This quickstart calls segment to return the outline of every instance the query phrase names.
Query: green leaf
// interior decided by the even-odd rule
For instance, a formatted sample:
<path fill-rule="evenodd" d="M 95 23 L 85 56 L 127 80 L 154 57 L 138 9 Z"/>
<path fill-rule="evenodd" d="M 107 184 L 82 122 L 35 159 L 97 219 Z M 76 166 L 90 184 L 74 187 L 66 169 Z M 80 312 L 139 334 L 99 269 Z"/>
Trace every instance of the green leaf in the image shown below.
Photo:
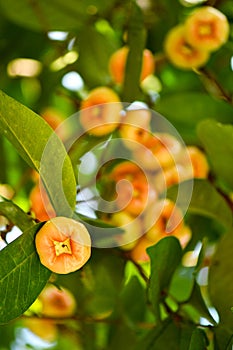
<path fill-rule="evenodd" d="M 233 108 L 225 102 L 217 100 L 202 92 L 186 92 L 182 91 L 181 93 L 168 94 L 161 97 L 155 107 L 156 111 L 160 113 L 172 123 L 186 143 L 191 144 L 199 144 L 200 142 L 196 133 L 196 127 L 203 119 L 211 118 L 221 122 L 232 122 L 232 118 Z M 216 134 L 211 133 L 212 137 Z"/>
<path fill-rule="evenodd" d="M 140 85 L 140 79 L 141 71 L 143 56 L 143 52 L 145 45 L 145 40 L 146 38 L 144 24 L 142 18 L 142 13 L 140 7 L 135 3 L 137 2 L 131 1 L 131 7 L 129 13 L 128 41 L 127 44 L 129 48 L 129 52 L 127 58 L 125 70 L 124 84 L 123 89 L 123 100 L 126 102 L 132 102 L 141 98 Z"/>
<path fill-rule="evenodd" d="M 195 282 L 191 295 L 188 301 L 188 303 L 192 305 L 200 314 L 200 316 L 205 318 L 210 322 L 213 324 L 216 324 L 215 320 L 213 318 L 209 312 L 209 311 L 203 298 L 201 292 L 199 285 Z"/>
<path fill-rule="evenodd" d="M 74 294 L 77 294 L 78 304 L 80 304 L 80 310 L 82 310 L 85 315 L 89 315 L 94 318 L 105 318 L 112 312 L 118 300 L 122 285 L 124 274 L 125 261 L 118 256 L 114 250 L 108 249 L 96 249 L 92 248 L 92 256 L 89 262 L 84 267 L 83 271 L 77 271 L 72 280 L 72 275 L 68 276 L 58 276 L 58 281 L 66 282 L 68 277 L 69 279 L 75 282 L 74 289 Z"/>
<path fill-rule="evenodd" d="M 215 350 L 223 350 L 221 349 L 228 350 L 232 350 L 233 342 L 233 333 L 232 329 L 229 329 L 225 327 L 223 327 L 221 323 L 217 326 L 219 327 L 214 328 L 214 334 Z"/>
<path fill-rule="evenodd" d="M 213 219 L 220 223 L 225 229 L 230 229 L 232 222 L 232 213 L 224 198 L 216 191 L 215 187 L 210 184 L 207 180 L 195 179 L 193 185 L 193 190 L 191 200 L 188 208 L 188 212 L 193 214 L 197 214 L 203 216 Z M 189 181 L 185 181 L 176 186 L 171 187 L 168 191 L 167 196 L 172 200 L 176 201 L 177 195 L 179 191 L 183 191 L 188 185 L 189 187 Z M 182 208 L 186 203 L 186 198 L 179 198 L 180 202 L 177 203 L 178 206 Z M 184 205 L 182 203 L 184 200 Z"/>
<path fill-rule="evenodd" d="M 181 260 L 182 256 L 182 249 L 178 240 L 174 236 L 170 236 L 161 240 L 155 245 L 147 249 L 149 255 L 151 260 L 151 264 L 150 289 L 150 295 L 155 314 L 158 321 L 160 320 L 160 311 L 159 304 L 163 297 L 163 293 L 165 292 L 169 285 L 172 277 L 175 271 Z"/>
<path fill-rule="evenodd" d="M 232 175 L 233 171 L 233 161 L 232 163 L 233 155 L 233 125 L 223 125 L 212 120 L 207 120 L 200 123 L 197 129 L 198 135 L 205 150 L 209 158 L 210 163 L 213 171 L 221 183 L 221 181 L 233 191 L 233 179 Z"/>
<path fill-rule="evenodd" d="M 213 304 L 216 308 L 220 316 L 221 324 L 225 326 L 233 331 L 233 313 L 231 312 L 233 291 L 232 275 L 233 267 L 233 261 L 232 257 L 233 247 L 233 231 L 231 230 L 230 232 L 224 235 L 218 244 L 217 249 L 211 263 L 209 271 L 209 283 L 208 285 L 210 297 Z"/>
<path fill-rule="evenodd" d="M 124 288 L 121 295 L 121 302 L 123 309 L 123 315 L 126 319 L 128 322 L 129 326 L 133 326 L 134 327 L 138 325 L 136 324 L 143 321 L 146 310 L 146 296 L 145 289 L 139 281 L 137 277 L 133 276 Z"/>
<path fill-rule="evenodd" d="M 21 315 L 27 310 L 37 297 L 47 282 L 51 274 L 51 272 L 41 264 L 34 245 L 34 237 L 37 231 L 41 226 L 41 224 L 34 226 L 27 230 L 18 238 L 0 252 L 0 298 L 1 302 L 0 307 L 0 324 L 4 324 Z"/>
<path fill-rule="evenodd" d="M 110 81 L 108 66 L 108 62 L 111 54 L 115 51 L 116 47 L 113 41 L 110 42 L 104 35 L 100 33 L 93 27 L 89 25 L 84 27 L 79 33 L 78 46 L 79 58 L 77 62 L 77 68 L 79 72 L 83 78 L 86 84 L 91 88 L 102 85 L 107 85 Z"/>
<path fill-rule="evenodd" d="M 23 231 L 34 225 L 35 223 L 31 217 L 26 214 L 23 210 L 11 201 L 4 198 L 0 196 L 0 200 L 2 199 L 4 201 L 0 201 L 0 210 L 0 214 L 8 218 L 13 224 L 17 226 Z"/>
<path fill-rule="evenodd" d="M 85 217 L 84 215 L 75 212 L 73 216 L 73 218 L 83 223 L 86 227 L 91 237 L 92 245 L 93 247 L 102 248 L 107 248 L 114 247 L 118 246 L 119 242 L 117 239 L 119 238 L 119 235 L 124 233 L 124 230 L 119 227 L 116 227 L 107 223 L 107 222 L 100 220 L 102 219 Z"/>
<path fill-rule="evenodd" d="M 131 349 L 133 349 L 135 344 L 136 344 L 136 336 L 135 332 L 122 323 L 120 323 L 120 324 L 112 326 L 110 332 L 110 341 L 107 347 L 108 350 Z"/>
<path fill-rule="evenodd" d="M 14 146 L 23 159 L 33 168 L 39 172 L 57 215 L 71 216 L 75 205 L 76 187 L 73 169 L 69 158 L 61 141 L 46 122 L 35 113 L 15 100 L 0 91 L 0 130 Z"/>
<path fill-rule="evenodd" d="M 177 350 L 179 349 L 180 339 L 181 328 L 176 326 L 175 322 L 170 321 L 167 326 L 162 329 L 161 332 L 157 332 L 157 334 L 150 346 L 145 349 L 147 350 L 155 350 L 162 349 Z"/>
<path fill-rule="evenodd" d="M 166 332 L 166 328 L 168 327 L 171 322 L 171 320 L 170 319 L 166 319 L 166 320 L 159 324 L 155 327 L 150 330 L 146 331 L 138 341 L 134 349 L 132 350 L 151 350 L 153 345 L 157 338 L 158 338 L 163 335 L 164 332 Z"/>
<path fill-rule="evenodd" d="M 188 350 L 206 350 L 207 348 L 207 339 L 205 334 L 204 331 L 198 328 L 196 328 L 193 332 L 191 338 L 190 345 Z"/>
<path fill-rule="evenodd" d="M 192 267 L 187 267 L 181 266 L 179 267 L 178 267 L 173 275 L 170 286 L 169 290 L 169 294 L 170 294 L 174 297 L 177 302 L 184 302 L 188 300 L 192 292 L 193 287 L 194 283 L 194 268 Z"/>
<path fill-rule="evenodd" d="M 80 28 L 80 26 L 91 18 L 92 14 L 104 12 L 110 9 L 114 2 L 115 1 L 82 0 L 84 1 L 78 2 L 75 0 L 70 0 L 66 2 L 61 0 L 51 1 L 42 0 L 38 1 L 28 2 L 25 0 L 20 0 L 16 2 L 13 0 L 9 0 L 7 5 L 5 1 L 1 0 L 0 3 L 1 12 L 11 20 L 22 26 L 35 30 L 45 31 L 54 30 L 62 30 L 66 31 Z"/>

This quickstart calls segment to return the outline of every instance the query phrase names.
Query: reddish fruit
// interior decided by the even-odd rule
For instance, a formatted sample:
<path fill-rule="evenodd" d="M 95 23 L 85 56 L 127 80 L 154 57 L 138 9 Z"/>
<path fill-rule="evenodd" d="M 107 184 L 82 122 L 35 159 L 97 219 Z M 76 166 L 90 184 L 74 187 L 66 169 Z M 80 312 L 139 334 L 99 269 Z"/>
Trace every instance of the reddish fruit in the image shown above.
<path fill-rule="evenodd" d="M 41 312 L 43 316 L 54 318 L 58 318 L 69 317 L 73 315 L 75 311 L 76 307 L 76 302 L 74 296 L 67 289 L 63 288 L 58 289 L 58 288 L 52 285 L 50 285 L 45 287 L 41 293 L 38 298 L 41 302 L 42 304 L 42 308 Z"/>
<path fill-rule="evenodd" d="M 35 239 L 36 249 L 42 264 L 52 271 L 59 274 L 66 274 L 80 269 L 88 260 L 91 254 L 91 241 L 89 233 L 84 225 L 72 219 L 64 217 L 55 217 L 45 223 L 41 229 L 38 232 Z"/>

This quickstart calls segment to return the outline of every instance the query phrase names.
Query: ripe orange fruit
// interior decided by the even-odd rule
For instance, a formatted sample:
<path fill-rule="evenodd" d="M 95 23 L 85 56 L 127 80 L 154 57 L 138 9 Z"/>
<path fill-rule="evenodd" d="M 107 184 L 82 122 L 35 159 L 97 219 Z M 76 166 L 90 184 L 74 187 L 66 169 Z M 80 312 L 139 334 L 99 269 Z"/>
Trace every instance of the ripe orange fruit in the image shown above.
<path fill-rule="evenodd" d="M 39 184 L 38 185 L 37 183 L 31 191 L 29 197 L 31 204 L 31 210 L 39 221 L 46 221 L 56 216 L 56 214 L 53 208 L 45 191 Z"/>
<path fill-rule="evenodd" d="M 87 262 L 91 255 L 91 239 L 86 227 L 82 224 L 72 219 L 64 217 L 55 217 L 45 223 L 43 227 L 38 232 L 35 239 L 36 249 L 42 264 L 52 271 L 59 274 L 66 274 L 78 270 Z"/>
<path fill-rule="evenodd" d="M 80 117 L 80 121 L 83 127 L 87 132 L 96 136 L 101 136 L 109 133 L 113 131 L 118 126 L 121 117 L 120 114 L 122 107 L 120 100 L 117 94 L 111 89 L 107 87 L 97 87 L 90 92 L 86 99 L 82 101 L 81 106 Z"/>
<path fill-rule="evenodd" d="M 119 49 L 110 57 L 109 64 L 109 70 L 113 80 L 118 84 L 122 84 L 124 80 L 125 71 L 125 67 L 129 50 L 128 46 L 123 46 L 123 47 Z M 155 64 L 154 57 L 151 51 L 147 49 L 144 49 L 143 54 L 142 66 L 140 79 L 141 81 L 145 79 L 148 75 L 153 74 L 155 69 Z"/>
<path fill-rule="evenodd" d="M 43 316 L 55 318 L 64 317 L 69 317 L 73 315 L 75 311 L 76 307 L 76 302 L 74 297 L 67 288 L 62 288 L 58 289 L 56 286 L 52 285 L 47 285 L 42 291 L 38 298 L 39 300 L 42 304 L 42 308 L 41 312 Z"/>

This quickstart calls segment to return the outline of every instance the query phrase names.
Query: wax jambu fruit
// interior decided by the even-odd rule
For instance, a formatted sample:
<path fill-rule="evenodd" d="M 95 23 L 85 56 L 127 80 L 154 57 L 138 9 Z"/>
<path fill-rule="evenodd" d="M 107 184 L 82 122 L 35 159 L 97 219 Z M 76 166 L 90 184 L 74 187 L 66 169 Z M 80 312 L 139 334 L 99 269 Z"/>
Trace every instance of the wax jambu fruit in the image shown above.
<path fill-rule="evenodd" d="M 64 217 L 55 217 L 45 223 L 43 227 L 38 232 L 35 239 L 36 249 L 42 264 L 53 272 L 60 274 L 66 274 L 78 270 L 87 262 L 91 255 L 91 239 L 86 227 L 82 224 L 72 219 Z"/>

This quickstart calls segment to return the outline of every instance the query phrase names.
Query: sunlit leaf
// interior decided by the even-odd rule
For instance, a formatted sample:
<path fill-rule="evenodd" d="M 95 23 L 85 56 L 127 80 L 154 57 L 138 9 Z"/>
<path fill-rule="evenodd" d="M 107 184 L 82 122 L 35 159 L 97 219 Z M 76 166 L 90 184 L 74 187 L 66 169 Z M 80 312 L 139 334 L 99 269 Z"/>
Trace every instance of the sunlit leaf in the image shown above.
<path fill-rule="evenodd" d="M 18 226 L 22 231 L 27 230 L 27 229 L 35 224 L 32 218 L 25 213 L 24 211 L 11 201 L 6 199 L 2 200 L 4 201 L 0 201 L 0 214 L 8 218 L 13 224 Z"/>
<path fill-rule="evenodd" d="M 68 216 L 72 215 L 72 209 L 74 209 L 76 192 L 76 187 L 74 173 L 70 160 L 62 143 L 46 122 L 35 113 L 15 100 L 8 96 L 4 93 L 0 91 L 0 130 L 14 146 L 23 159 L 33 168 L 40 172 L 41 177 L 46 188 L 57 215 L 63 215 Z"/>

